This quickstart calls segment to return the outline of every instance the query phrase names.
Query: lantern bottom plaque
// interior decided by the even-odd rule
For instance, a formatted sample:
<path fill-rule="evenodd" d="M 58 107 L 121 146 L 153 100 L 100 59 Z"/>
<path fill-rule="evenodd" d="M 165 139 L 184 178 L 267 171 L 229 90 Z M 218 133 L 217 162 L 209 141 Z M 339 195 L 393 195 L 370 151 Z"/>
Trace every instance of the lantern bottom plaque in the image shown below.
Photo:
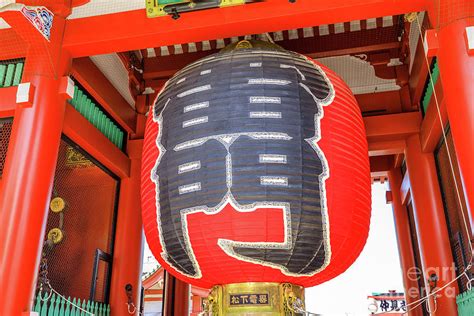
<path fill-rule="evenodd" d="M 238 283 L 215 286 L 211 291 L 205 303 L 205 310 L 204 315 L 221 316 L 230 315 L 249 316 L 266 315 L 271 316 L 304 315 L 304 288 L 300 286 L 287 283 L 278 283 L 250 282 L 248 283 Z"/>

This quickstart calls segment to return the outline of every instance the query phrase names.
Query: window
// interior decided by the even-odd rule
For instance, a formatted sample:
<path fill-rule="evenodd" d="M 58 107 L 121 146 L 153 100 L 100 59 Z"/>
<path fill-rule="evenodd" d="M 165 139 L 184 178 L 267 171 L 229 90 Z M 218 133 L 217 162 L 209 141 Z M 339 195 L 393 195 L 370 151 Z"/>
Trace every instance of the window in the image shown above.
<path fill-rule="evenodd" d="M 51 200 L 52 204 L 49 210 L 43 251 L 48 265 L 48 277 L 53 288 L 63 295 L 82 299 L 90 299 L 97 302 L 108 303 L 108 292 L 110 283 L 116 211 L 119 181 L 79 148 L 70 141 L 63 139 L 60 144 L 59 152 Z"/>
<path fill-rule="evenodd" d="M 458 275 L 462 273 L 467 265 L 470 258 L 469 244 L 470 240 L 465 228 L 463 217 L 463 209 L 466 213 L 467 207 L 464 195 L 458 164 L 451 132 L 448 127 L 446 134 L 446 142 L 444 137 L 435 152 L 435 157 L 439 180 L 443 201 L 445 213 L 453 256 L 456 266 Z M 458 282 L 460 291 L 463 292 L 467 290 L 466 283 L 464 278 L 460 278 Z M 453 166 L 452 170 L 448 153 L 448 149 Z M 466 224 L 469 225 L 469 222 L 466 214 Z M 467 273 L 472 277 L 472 271 Z"/>

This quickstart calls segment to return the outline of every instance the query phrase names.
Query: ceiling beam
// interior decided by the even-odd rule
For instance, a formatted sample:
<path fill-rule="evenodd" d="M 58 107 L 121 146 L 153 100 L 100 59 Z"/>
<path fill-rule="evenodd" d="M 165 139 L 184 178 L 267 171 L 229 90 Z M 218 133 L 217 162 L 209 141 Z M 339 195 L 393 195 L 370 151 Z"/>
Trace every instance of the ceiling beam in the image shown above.
<path fill-rule="evenodd" d="M 267 0 L 246 5 L 215 9 L 204 10 L 182 14 L 180 19 L 174 20 L 169 16 L 151 19 L 147 18 L 145 9 L 67 20 L 63 45 L 73 57 L 77 57 L 163 46 L 251 34 L 255 34 L 307 27 L 312 27 L 317 20 L 318 25 L 366 19 L 375 17 L 396 15 L 427 10 L 430 0 L 401 0 L 397 1 L 375 0 L 370 1 L 362 0 L 337 0 L 329 1 L 299 0 L 293 3 L 279 0 Z"/>
<path fill-rule="evenodd" d="M 393 169 L 394 163 L 394 157 L 392 156 L 377 156 L 375 157 L 370 157 L 369 162 L 370 162 L 370 166 L 371 176 L 373 178 L 386 177 L 389 170 Z"/>
<path fill-rule="evenodd" d="M 409 112 L 405 113 L 393 114 L 365 117 L 363 118 L 367 137 L 369 144 L 377 142 L 387 142 L 387 144 L 391 141 L 404 139 L 409 136 L 420 132 L 421 120 L 421 114 L 418 112 Z"/>
<path fill-rule="evenodd" d="M 321 58 L 345 55 L 366 54 L 376 51 L 390 50 L 400 48 L 400 43 L 397 39 L 397 32 L 394 31 L 395 27 L 389 28 L 380 28 L 355 32 L 347 32 L 325 36 L 319 36 L 308 38 L 302 38 L 291 40 L 280 41 L 276 43 L 288 51 L 294 51 L 305 55 L 311 58 Z M 207 56 L 218 52 L 220 50 L 215 48 L 210 50 L 179 54 L 173 54 L 165 56 L 152 57 L 144 59 L 144 72 L 143 77 L 146 79 L 151 79 L 168 78 L 187 65 L 191 63 Z M 368 35 L 378 30 L 389 33 L 386 38 L 394 37 L 393 41 L 381 42 L 379 35 Z"/>

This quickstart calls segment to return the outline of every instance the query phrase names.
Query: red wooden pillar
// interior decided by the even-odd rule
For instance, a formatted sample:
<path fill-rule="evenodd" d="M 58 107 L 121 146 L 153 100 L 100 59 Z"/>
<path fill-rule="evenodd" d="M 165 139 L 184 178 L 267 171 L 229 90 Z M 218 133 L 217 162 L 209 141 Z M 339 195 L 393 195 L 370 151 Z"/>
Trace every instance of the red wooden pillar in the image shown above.
<path fill-rule="evenodd" d="M 190 289 L 188 284 L 176 278 L 167 272 L 165 270 L 164 277 L 163 304 L 163 316 L 189 316 L 189 306 L 190 296 L 189 298 Z"/>
<path fill-rule="evenodd" d="M 128 155 L 131 161 L 130 177 L 121 179 L 119 205 L 114 248 L 113 269 L 112 273 L 110 302 L 112 314 L 119 316 L 129 315 L 128 302 L 128 298 L 124 287 L 128 284 L 132 285 L 132 300 L 135 307 L 130 306 L 130 311 L 136 310 L 131 315 L 138 315 L 140 308 L 141 278 L 142 266 L 143 240 L 143 231 L 142 224 L 140 195 L 141 163 L 143 140 L 129 140 L 127 144 Z"/>
<path fill-rule="evenodd" d="M 420 298 L 420 294 L 418 290 L 418 285 L 416 273 L 414 273 L 416 268 L 413 246 L 410 229 L 410 225 L 407 210 L 403 204 L 401 198 L 400 189 L 402 182 L 401 170 L 399 168 L 388 171 L 388 177 L 391 191 L 392 201 L 392 205 L 394 217 L 400 258 L 400 262 L 403 274 L 402 276 L 405 290 L 405 295 L 407 304 L 410 304 Z M 408 316 L 421 316 L 422 312 L 420 308 L 416 308 L 414 309 L 408 308 Z"/>
<path fill-rule="evenodd" d="M 197 316 L 203 311 L 202 308 L 202 299 L 201 297 L 197 295 L 193 295 L 192 298 L 192 311 L 191 316 Z"/>
<path fill-rule="evenodd" d="M 456 277 L 454 267 L 447 226 L 444 213 L 435 165 L 434 157 L 432 153 L 423 153 L 422 151 L 419 134 L 410 136 L 407 140 L 407 146 L 405 154 L 407 167 L 409 172 L 410 188 L 413 206 L 418 239 L 424 275 L 424 279 L 426 291 L 429 292 L 429 282 L 427 279 L 435 272 L 439 279 L 438 284 L 438 288 L 443 286 Z M 456 297 L 454 296 L 458 293 L 457 284 L 455 281 L 445 290 L 438 294 L 436 312 L 432 314 L 441 316 L 450 315 L 457 315 Z M 435 310 L 433 303 L 430 310 Z"/>
<path fill-rule="evenodd" d="M 30 74 L 26 79 L 35 87 L 33 102 L 31 106 L 17 105 L 4 170 L 0 195 L 0 303 L 0 315 L 17 316 L 29 311 L 31 307 L 47 218 L 47 214 L 54 177 L 65 111 L 65 96 L 60 94 L 61 76 L 48 75 L 40 72 L 34 75 L 35 69 L 35 63 L 42 63 L 41 59 L 36 60 L 34 56 L 26 59 L 26 65 Z"/>
<path fill-rule="evenodd" d="M 439 49 L 438 50 L 438 60 L 443 87 L 445 100 L 455 148 L 460 168 L 465 196 L 467 200 L 468 212 L 472 229 L 474 229 L 474 136 L 474 48 L 469 54 L 468 43 L 466 36 L 468 26 L 474 26 L 474 18 L 464 18 L 441 26 L 438 32 Z M 468 8 L 468 3 L 473 0 L 461 0 L 449 5 Z M 471 4 L 471 11 L 474 11 L 474 5 Z M 471 41 L 471 45 L 474 46 L 474 37 Z M 463 13 L 468 15 L 468 11 Z M 474 12 L 470 12 L 473 16 Z"/>

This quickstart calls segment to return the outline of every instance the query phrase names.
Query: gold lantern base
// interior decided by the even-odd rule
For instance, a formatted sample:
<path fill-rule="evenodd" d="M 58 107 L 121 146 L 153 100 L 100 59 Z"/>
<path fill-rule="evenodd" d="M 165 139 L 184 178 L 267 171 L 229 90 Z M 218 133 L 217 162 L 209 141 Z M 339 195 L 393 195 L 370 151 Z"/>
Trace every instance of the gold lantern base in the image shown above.
<path fill-rule="evenodd" d="M 271 316 L 304 315 L 304 288 L 299 286 L 288 283 L 281 283 L 250 282 L 248 283 L 238 283 L 215 286 L 211 291 L 205 303 L 205 310 L 204 315 L 221 316 L 229 315 L 238 316 L 249 316 L 266 315 Z"/>

